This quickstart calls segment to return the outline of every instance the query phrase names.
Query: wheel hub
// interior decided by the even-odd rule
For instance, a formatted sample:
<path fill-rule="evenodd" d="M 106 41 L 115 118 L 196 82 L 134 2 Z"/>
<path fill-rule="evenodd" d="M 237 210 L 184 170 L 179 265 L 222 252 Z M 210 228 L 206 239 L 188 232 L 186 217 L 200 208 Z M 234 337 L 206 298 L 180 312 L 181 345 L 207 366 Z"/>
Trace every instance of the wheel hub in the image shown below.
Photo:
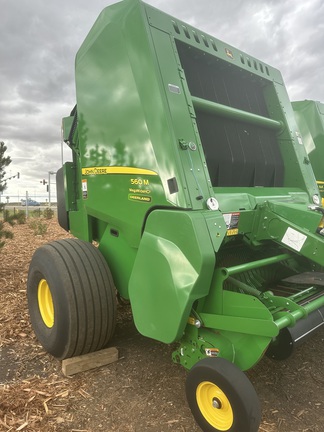
<path fill-rule="evenodd" d="M 215 397 L 214 397 L 212 401 L 212 406 L 217 409 L 220 409 L 221 407 L 221 403 L 219 399 Z"/>
<path fill-rule="evenodd" d="M 41 279 L 38 285 L 38 303 L 40 314 L 44 323 L 48 328 L 52 328 L 54 324 L 54 308 L 52 296 L 48 283 L 45 279 Z"/>
<path fill-rule="evenodd" d="M 198 386 L 196 390 L 196 399 L 200 412 L 208 423 L 218 431 L 228 431 L 231 427 L 234 420 L 234 416 L 231 404 L 228 398 L 221 388 L 209 381 L 203 381 Z"/>

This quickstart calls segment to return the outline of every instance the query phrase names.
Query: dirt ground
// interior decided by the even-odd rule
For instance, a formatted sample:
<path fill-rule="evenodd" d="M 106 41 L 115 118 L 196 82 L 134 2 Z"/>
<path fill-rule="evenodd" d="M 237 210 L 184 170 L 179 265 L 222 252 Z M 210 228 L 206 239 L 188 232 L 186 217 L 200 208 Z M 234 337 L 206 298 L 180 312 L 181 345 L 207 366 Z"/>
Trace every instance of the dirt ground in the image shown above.
<path fill-rule="evenodd" d="M 55 431 L 83 432 L 112 431 L 129 432 L 166 432 L 170 431 L 189 432 L 200 432 L 194 421 L 186 402 L 184 387 L 187 371 L 171 362 L 173 347 L 143 337 L 135 330 L 129 306 L 120 306 L 116 334 L 111 344 L 119 349 L 119 360 L 113 364 L 67 378 L 61 373 L 61 362 L 46 354 L 36 340 L 29 322 L 26 298 L 26 282 L 29 262 L 35 249 L 43 243 L 68 236 L 54 221 L 45 221 L 48 231 L 42 236 L 35 236 L 30 223 L 13 227 L 14 238 L 7 241 L 0 255 L 0 431 L 49 432 Z M 283 362 L 275 362 L 265 357 L 248 375 L 256 389 L 261 401 L 263 414 L 260 431 L 305 432 L 322 432 L 324 428 L 324 329 L 322 328 L 314 337 L 296 350 L 293 356 Z"/>

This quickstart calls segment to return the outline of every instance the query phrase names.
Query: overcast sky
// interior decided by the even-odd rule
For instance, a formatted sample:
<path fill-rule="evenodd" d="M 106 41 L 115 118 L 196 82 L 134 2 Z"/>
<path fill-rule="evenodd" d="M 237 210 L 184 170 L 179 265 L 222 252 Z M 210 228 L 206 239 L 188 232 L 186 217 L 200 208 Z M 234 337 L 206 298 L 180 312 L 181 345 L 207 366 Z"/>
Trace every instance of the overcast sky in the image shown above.
<path fill-rule="evenodd" d="M 7 153 L 14 160 L 7 170 L 7 177 L 20 171 L 20 179 L 10 180 L 4 195 L 23 197 L 28 189 L 31 198 L 46 199 L 46 188 L 40 183 L 43 178 L 48 179 L 48 172 L 57 170 L 61 164 L 61 117 L 68 115 L 75 103 L 74 68 L 75 54 L 101 10 L 115 1 L 105 0 L 0 0 L 0 141 L 4 141 L 8 148 Z M 315 99 L 324 102 L 324 1 L 317 0 L 147 0 L 150 4 L 218 38 L 279 69 L 283 75 L 291 100 Z M 51 181 L 55 182 L 55 176 L 51 176 Z"/>

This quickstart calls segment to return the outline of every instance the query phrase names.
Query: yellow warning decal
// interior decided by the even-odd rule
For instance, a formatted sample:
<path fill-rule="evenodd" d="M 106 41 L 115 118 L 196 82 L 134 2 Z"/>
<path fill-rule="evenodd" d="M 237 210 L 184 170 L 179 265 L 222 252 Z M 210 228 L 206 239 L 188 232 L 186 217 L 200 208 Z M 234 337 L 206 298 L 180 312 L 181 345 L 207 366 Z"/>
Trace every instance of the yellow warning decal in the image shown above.
<path fill-rule="evenodd" d="M 238 231 L 239 232 L 237 228 L 235 229 L 228 229 L 227 232 L 227 236 L 229 236 L 238 235 Z"/>
<path fill-rule="evenodd" d="M 154 176 L 159 175 L 154 171 L 142 168 L 131 167 L 119 166 L 101 166 L 99 167 L 92 167 L 82 168 L 82 175 L 86 176 L 89 175 L 98 175 L 117 174 L 121 174 L 142 175 L 150 175 Z"/>
<path fill-rule="evenodd" d="M 317 180 L 317 182 L 316 182 L 318 186 L 320 194 L 321 194 L 322 198 L 321 202 L 323 207 L 324 205 L 324 181 L 321 181 Z"/>
<path fill-rule="evenodd" d="M 322 181 L 317 181 L 317 183 L 320 193 L 323 194 L 324 190 L 324 182 Z"/>

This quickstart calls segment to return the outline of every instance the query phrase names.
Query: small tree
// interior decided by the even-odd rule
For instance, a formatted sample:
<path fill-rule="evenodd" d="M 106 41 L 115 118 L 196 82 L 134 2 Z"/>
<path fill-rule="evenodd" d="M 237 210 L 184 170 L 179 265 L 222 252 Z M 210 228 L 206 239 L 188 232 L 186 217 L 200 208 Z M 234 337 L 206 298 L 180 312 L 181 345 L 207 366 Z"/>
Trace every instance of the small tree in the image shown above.
<path fill-rule="evenodd" d="M 5 156 L 5 151 L 6 153 L 7 148 L 2 140 L 0 143 L 0 196 L 6 188 L 6 181 L 4 180 L 5 174 L 5 168 L 9 166 L 11 162 L 11 158 L 9 156 Z M 6 215 L 0 222 L 0 251 L 3 246 L 5 242 L 1 239 L 12 238 L 12 233 L 5 229 L 4 222 L 5 221 L 11 225 L 13 225 L 13 217 Z M 0 203 L 0 214 L 4 212 L 4 204 Z"/>

